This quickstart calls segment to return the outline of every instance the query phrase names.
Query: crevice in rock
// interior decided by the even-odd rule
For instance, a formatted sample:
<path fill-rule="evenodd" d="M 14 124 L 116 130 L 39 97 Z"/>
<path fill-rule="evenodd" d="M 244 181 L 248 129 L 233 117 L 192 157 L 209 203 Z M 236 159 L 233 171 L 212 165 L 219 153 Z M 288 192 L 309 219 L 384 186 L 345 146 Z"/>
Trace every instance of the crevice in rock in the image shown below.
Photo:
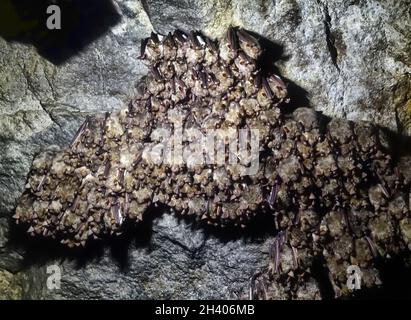
<path fill-rule="evenodd" d="M 55 90 L 55 89 L 50 78 L 49 77 L 49 76 L 45 70 L 43 68 L 44 78 L 45 78 L 47 83 L 50 88 L 50 91 L 52 95 L 54 101 L 58 100 L 57 99 L 57 96 Z"/>
<path fill-rule="evenodd" d="M 54 116 L 51 111 L 47 109 L 46 104 L 45 104 L 39 100 L 39 103 L 42 109 L 42 110 L 46 112 L 48 116 L 54 124 L 56 124 L 61 130 L 62 128 L 62 127 L 55 117 Z"/>
<path fill-rule="evenodd" d="M 312 275 L 318 284 L 321 297 L 321 299 L 326 300 L 331 300 L 335 298 L 335 294 L 330 278 L 329 274 L 329 270 L 326 266 L 326 262 L 324 256 L 321 255 L 316 258 L 313 263 L 312 270 Z"/>
<path fill-rule="evenodd" d="M 24 66 L 20 65 L 19 64 L 23 76 L 26 81 L 27 86 L 28 90 L 32 93 L 33 97 L 38 101 L 41 108 L 46 113 L 53 123 L 57 125 L 61 130 L 63 128 L 62 127 L 58 121 L 56 119 L 52 113 L 46 106 L 46 104 L 42 102 L 42 100 L 38 95 L 37 91 L 33 85 L 33 84 L 30 77 L 27 72 L 27 71 Z M 52 92 L 52 96 L 54 97 L 55 95 L 54 90 L 52 84 L 50 80 L 46 75 L 46 72 L 44 72 L 44 75 L 47 82 Z"/>
<path fill-rule="evenodd" d="M 147 1 L 148 0 L 141 0 L 141 4 L 142 8 L 145 12 L 147 16 L 147 17 L 151 24 L 152 24 L 151 21 L 151 17 L 148 4 Z M 154 26 L 153 27 L 154 29 Z"/>
<path fill-rule="evenodd" d="M 335 41 L 334 37 L 331 32 L 332 25 L 332 21 L 331 17 L 329 13 L 328 6 L 326 3 L 323 3 L 319 0 L 317 0 L 318 4 L 322 7 L 323 14 L 324 16 L 323 21 L 326 38 L 327 47 L 333 64 L 339 73 L 340 69 L 338 63 L 338 51 L 335 45 Z"/>

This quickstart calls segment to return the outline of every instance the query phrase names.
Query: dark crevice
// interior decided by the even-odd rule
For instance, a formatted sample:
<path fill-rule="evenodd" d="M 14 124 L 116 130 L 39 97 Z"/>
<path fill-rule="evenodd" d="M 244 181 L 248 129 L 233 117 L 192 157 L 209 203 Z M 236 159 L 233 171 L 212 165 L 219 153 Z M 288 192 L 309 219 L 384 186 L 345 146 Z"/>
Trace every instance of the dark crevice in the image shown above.
<path fill-rule="evenodd" d="M 317 281 L 319 288 L 321 299 L 326 300 L 331 300 L 335 298 L 335 293 L 329 275 L 330 271 L 326 266 L 326 261 L 322 255 L 316 257 L 313 262 L 312 269 L 312 274 L 313 278 Z"/>
<path fill-rule="evenodd" d="M 323 23 L 326 36 L 326 40 L 328 51 L 329 51 L 332 62 L 336 69 L 340 72 L 340 69 L 338 63 L 338 51 L 335 45 L 335 39 L 331 31 L 332 25 L 332 21 L 331 17 L 329 13 L 328 6 L 326 3 L 322 3 L 318 0 L 318 3 L 321 5 L 324 16 Z"/>
<path fill-rule="evenodd" d="M 42 109 L 42 110 L 46 112 L 48 116 L 54 124 L 56 124 L 58 127 L 62 129 L 62 127 L 61 125 L 54 116 L 51 111 L 47 109 L 46 104 L 42 103 L 39 99 L 39 103 Z"/>

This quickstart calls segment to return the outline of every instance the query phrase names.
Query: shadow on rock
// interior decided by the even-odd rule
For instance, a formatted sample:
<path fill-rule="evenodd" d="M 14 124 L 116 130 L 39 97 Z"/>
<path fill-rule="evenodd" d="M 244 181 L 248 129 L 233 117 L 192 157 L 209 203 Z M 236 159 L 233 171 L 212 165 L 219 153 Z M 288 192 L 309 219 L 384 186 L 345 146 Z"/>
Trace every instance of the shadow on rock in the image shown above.
<path fill-rule="evenodd" d="M 106 251 L 122 272 L 127 272 L 130 266 L 129 255 L 130 251 L 137 248 L 145 249 L 149 252 L 153 250 L 152 245 L 153 225 L 155 220 L 166 214 L 170 214 L 168 208 L 164 206 L 155 207 L 151 206 L 144 215 L 144 219 L 137 223 L 135 221 L 127 220 L 122 224 L 121 234 L 110 236 L 109 235 L 98 240 L 90 240 L 85 247 L 72 248 L 68 248 L 64 245 L 60 244 L 58 239 L 52 239 L 41 237 L 33 237 L 26 233 L 27 226 L 23 225 L 16 225 L 14 221 L 10 221 L 10 225 L 8 246 L 16 251 L 21 253 L 24 257 L 21 268 L 25 268 L 35 265 L 43 265 L 53 260 L 70 260 L 75 262 L 76 268 L 80 269 L 86 266 L 92 261 L 102 259 Z M 234 240 L 241 239 L 247 242 L 262 242 L 268 237 L 276 234 L 276 230 L 274 224 L 274 220 L 267 215 L 259 214 L 245 229 L 238 227 L 231 227 L 219 228 L 200 221 L 196 223 L 189 217 L 178 216 L 178 220 L 189 225 L 192 232 L 196 232 L 200 229 L 204 230 L 205 234 L 219 239 L 223 244 Z"/>
<path fill-rule="evenodd" d="M 122 233 L 116 236 L 107 236 L 97 240 L 90 240 L 85 247 L 69 248 L 61 244 L 58 239 L 52 239 L 41 237 L 33 237 L 26 233 L 27 226 L 21 225 L 16 225 L 14 221 L 10 221 L 10 225 L 8 246 L 16 251 L 21 253 L 24 257 L 21 268 L 26 268 L 35 265 L 42 265 L 48 263 L 53 260 L 63 260 L 67 259 L 75 262 L 76 268 L 80 269 L 84 267 L 92 261 L 101 259 L 105 255 L 106 249 L 113 260 L 118 266 L 120 270 L 126 272 L 129 266 L 129 252 L 131 248 L 144 248 L 150 250 L 150 246 L 153 227 L 153 220 L 161 215 L 161 212 L 152 212 L 149 209 L 144 220 L 136 224 L 134 221 L 126 221 L 122 226 Z"/>
<path fill-rule="evenodd" d="M 274 73 L 281 76 L 285 81 L 287 88 L 290 101 L 289 103 L 282 106 L 282 111 L 287 114 L 292 112 L 296 109 L 300 107 L 309 107 L 310 103 L 308 97 L 308 92 L 289 79 L 282 76 L 279 70 L 275 65 L 275 62 L 280 61 L 287 61 L 290 57 L 284 55 L 284 47 L 256 33 L 249 30 L 245 30 L 251 34 L 258 39 L 260 43 L 264 50 L 257 62 L 258 68 L 262 70 L 264 74 L 270 74 Z"/>
<path fill-rule="evenodd" d="M 75 0 L 69 1 L 57 0 L 53 1 L 49 0 L 4 0 L 0 2 L 0 36 L 9 41 L 15 41 L 34 45 L 43 57 L 55 64 L 61 64 L 77 53 L 87 45 L 106 32 L 111 27 L 118 23 L 121 18 L 114 6 L 111 0 Z M 48 14 L 46 9 L 51 5 L 57 5 L 61 10 L 61 29 L 55 29 L 51 30 L 47 28 L 47 19 L 53 16 L 54 11 Z"/>

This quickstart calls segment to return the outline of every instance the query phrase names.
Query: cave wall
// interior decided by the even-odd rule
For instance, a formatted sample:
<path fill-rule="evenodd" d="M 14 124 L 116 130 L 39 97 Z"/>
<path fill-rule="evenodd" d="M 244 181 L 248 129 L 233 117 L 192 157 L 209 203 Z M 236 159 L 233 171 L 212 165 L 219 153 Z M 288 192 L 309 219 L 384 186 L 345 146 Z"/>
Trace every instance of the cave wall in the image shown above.
<path fill-rule="evenodd" d="M 280 73 L 292 83 L 292 97 L 299 106 L 308 105 L 329 116 L 369 121 L 406 135 L 411 135 L 411 61 L 411 21 L 408 1 L 296 0 L 268 1 L 182 0 L 158 1 L 114 0 L 111 4 L 115 13 L 95 15 L 91 24 L 107 23 L 107 30 L 99 30 L 75 52 L 69 52 L 62 61 L 55 61 L 46 41 L 27 42 L 0 36 L 0 158 L 0 298 L 235 298 L 243 296 L 247 291 L 249 277 L 266 262 L 268 237 L 236 237 L 229 239 L 208 233 L 170 215 L 157 216 L 146 228 L 151 230 L 138 241 L 134 239 L 103 248 L 81 259 L 65 256 L 59 252 L 48 254 L 39 244 L 30 249 L 10 244 L 9 219 L 23 188 L 34 155 L 50 145 L 66 146 L 87 115 L 120 109 L 138 90 L 138 85 L 147 70 L 138 59 L 140 41 L 153 31 L 164 33 L 180 28 L 184 30 L 199 29 L 211 37 L 219 37 L 229 25 L 240 26 L 259 34 L 276 44 L 272 56 Z M 62 289 L 51 291 L 46 288 L 46 266 L 54 263 L 62 267 Z M 307 297 L 319 297 L 319 289 L 314 280 Z"/>

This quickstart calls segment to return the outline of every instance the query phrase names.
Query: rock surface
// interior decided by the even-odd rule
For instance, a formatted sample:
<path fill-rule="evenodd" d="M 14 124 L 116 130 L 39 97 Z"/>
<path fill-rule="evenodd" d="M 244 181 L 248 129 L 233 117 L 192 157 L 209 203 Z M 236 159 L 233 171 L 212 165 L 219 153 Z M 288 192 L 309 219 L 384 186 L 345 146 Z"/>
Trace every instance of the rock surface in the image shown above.
<path fill-rule="evenodd" d="M 42 266 L 33 266 L 27 273 L 38 277 L 33 284 L 25 288 L 23 294 L 25 298 L 92 299 L 238 299 L 244 292 L 244 285 L 257 269 L 263 267 L 266 253 L 260 250 L 268 245 L 267 241 L 252 241 L 244 239 L 231 239 L 224 241 L 213 236 L 208 236 L 202 229 L 192 229 L 191 225 L 168 214 L 153 220 L 152 234 L 136 242 L 130 243 L 126 260 L 119 259 L 119 251 L 124 251 L 124 245 L 103 249 L 101 255 L 88 258 L 86 263 L 79 269 L 77 259 L 69 260 L 52 259 Z M 46 290 L 47 266 L 57 264 L 61 269 L 61 290 Z"/>
<path fill-rule="evenodd" d="M 155 219 L 152 224 L 153 234 L 148 243 L 129 246 L 127 263 L 125 267 L 113 257 L 121 248 L 104 249 L 99 258 L 90 258 L 78 268 L 78 259 L 46 257 L 44 261 L 38 261 L 22 249 L 7 244 L 8 232 L 8 220 L 23 189 L 26 177 L 34 155 L 51 144 L 62 146 L 67 144 L 86 115 L 118 109 L 132 96 L 136 94 L 136 87 L 146 70 L 137 58 L 139 51 L 139 40 L 149 35 L 152 30 L 163 33 L 179 28 L 186 30 L 200 29 L 210 36 L 220 35 L 231 23 L 258 33 L 279 45 L 271 58 L 276 61 L 281 74 L 295 83 L 294 97 L 298 104 L 305 104 L 298 86 L 306 91 L 312 107 L 330 116 L 344 117 L 354 120 L 367 120 L 411 136 L 411 62 L 411 20 L 408 1 L 326 1 L 322 0 L 302 1 L 293 0 L 273 1 L 229 1 L 217 0 L 171 1 L 148 0 L 144 1 L 116 0 L 112 2 L 122 19 L 106 33 L 87 45 L 83 50 L 62 64 L 56 65 L 39 55 L 35 47 L 0 39 L 0 195 L 0 277 L 11 294 L 0 289 L 0 298 L 81 298 L 234 298 L 247 292 L 249 277 L 266 263 L 264 251 L 270 236 L 264 241 L 226 240 L 208 234 L 203 230 L 192 230 L 188 224 L 167 215 Z M 46 266 L 54 263 L 62 267 L 62 290 L 46 290 Z"/>

